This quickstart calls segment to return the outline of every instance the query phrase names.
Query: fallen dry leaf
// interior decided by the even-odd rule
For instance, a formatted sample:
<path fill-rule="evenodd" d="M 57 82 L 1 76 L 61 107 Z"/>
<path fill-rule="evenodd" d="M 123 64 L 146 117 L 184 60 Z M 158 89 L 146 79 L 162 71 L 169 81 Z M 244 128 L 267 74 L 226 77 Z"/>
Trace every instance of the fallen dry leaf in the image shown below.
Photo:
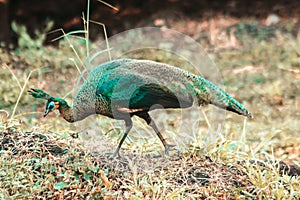
<path fill-rule="evenodd" d="M 108 179 L 104 172 L 102 171 L 100 171 L 100 176 L 102 180 L 105 187 L 110 187 L 112 184 Z"/>

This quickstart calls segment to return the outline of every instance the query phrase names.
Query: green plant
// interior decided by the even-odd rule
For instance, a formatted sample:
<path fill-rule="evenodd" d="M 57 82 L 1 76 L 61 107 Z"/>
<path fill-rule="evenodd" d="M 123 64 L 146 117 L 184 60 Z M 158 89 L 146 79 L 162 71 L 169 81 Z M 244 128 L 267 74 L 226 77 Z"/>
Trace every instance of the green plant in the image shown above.
<path fill-rule="evenodd" d="M 32 38 L 28 32 L 26 27 L 25 25 L 21 25 L 13 21 L 11 25 L 12 30 L 18 35 L 18 47 L 21 49 L 27 49 L 25 48 L 32 49 L 38 49 L 42 48 L 46 38 L 48 30 L 49 32 L 53 26 L 54 22 L 50 20 L 46 20 L 45 24 L 45 28 L 41 31 L 37 30 L 34 31 L 34 38 Z"/>

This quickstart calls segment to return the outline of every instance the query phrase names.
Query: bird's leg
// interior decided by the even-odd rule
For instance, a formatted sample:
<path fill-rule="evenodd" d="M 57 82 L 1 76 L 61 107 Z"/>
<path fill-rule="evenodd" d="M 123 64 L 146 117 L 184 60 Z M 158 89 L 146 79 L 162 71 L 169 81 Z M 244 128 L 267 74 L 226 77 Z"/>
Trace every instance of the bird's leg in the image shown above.
<path fill-rule="evenodd" d="M 125 124 L 126 128 L 125 132 L 118 145 L 118 146 L 113 155 L 114 157 L 118 156 L 116 157 L 120 157 L 119 153 L 120 147 L 121 149 L 122 144 L 126 138 L 128 134 L 132 127 L 132 121 L 129 117 L 129 119 L 125 120 Z"/>
<path fill-rule="evenodd" d="M 152 119 L 148 113 L 145 112 L 141 113 L 140 113 L 136 115 L 144 119 L 149 126 L 152 127 L 155 132 L 159 138 L 162 143 L 163 143 L 165 150 L 165 155 L 168 156 L 169 156 L 169 148 L 174 145 L 169 145 L 163 137 L 155 123 Z"/>
<path fill-rule="evenodd" d="M 169 156 L 169 150 L 170 146 L 169 145 L 163 137 L 158 128 L 152 119 L 150 117 L 151 122 L 147 124 L 152 127 L 155 132 L 156 133 L 163 144 L 165 149 L 165 155 L 168 156 Z"/>

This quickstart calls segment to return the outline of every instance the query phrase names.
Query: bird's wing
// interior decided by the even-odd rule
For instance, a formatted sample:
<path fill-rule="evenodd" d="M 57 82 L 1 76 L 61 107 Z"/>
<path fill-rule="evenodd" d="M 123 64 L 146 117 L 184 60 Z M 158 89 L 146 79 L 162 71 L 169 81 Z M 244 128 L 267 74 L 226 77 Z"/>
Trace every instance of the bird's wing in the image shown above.
<path fill-rule="evenodd" d="M 183 98 L 179 95 L 176 96 L 174 92 L 168 87 L 162 84 L 157 81 L 147 79 L 147 78 L 140 75 L 132 74 L 125 74 L 125 75 L 105 80 L 102 84 L 97 87 L 96 95 L 100 95 L 108 100 L 113 104 L 117 106 L 122 108 L 137 109 L 149 110 L 152 105 L 158 104 L 166 108 L 172 108 L 187 107 L 192 104 L 192 98 Z"/>

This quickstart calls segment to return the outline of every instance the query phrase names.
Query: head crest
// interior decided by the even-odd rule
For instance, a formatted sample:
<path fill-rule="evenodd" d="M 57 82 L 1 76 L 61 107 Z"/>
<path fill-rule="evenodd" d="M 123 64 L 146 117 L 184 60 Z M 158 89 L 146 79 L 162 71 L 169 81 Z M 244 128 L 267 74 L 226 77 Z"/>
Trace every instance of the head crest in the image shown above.
<path fill-rule="evenodd" d="M 50 100 L 54 99 L 53 97 L 43 91 L 43 90 L 35 88 L 32 88 L 28 90 L 28 93 L 34 97 L 35 98 L 42 98 L 40 99 Z"/>

